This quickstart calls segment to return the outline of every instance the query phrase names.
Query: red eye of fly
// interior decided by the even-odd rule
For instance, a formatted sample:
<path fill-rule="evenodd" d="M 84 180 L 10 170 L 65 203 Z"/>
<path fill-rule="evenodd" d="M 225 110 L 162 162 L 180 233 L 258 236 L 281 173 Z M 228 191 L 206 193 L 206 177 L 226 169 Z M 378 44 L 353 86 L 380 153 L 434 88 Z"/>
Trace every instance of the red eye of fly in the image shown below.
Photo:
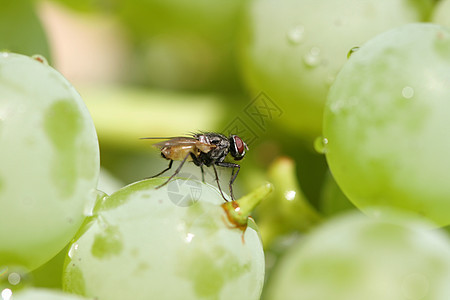
<path fill-rule="evenodd" d="M 245 150 L 244 145 L 244 141 L 243 143 L 242 139 L 237 136 L 234 136 L 233 138 L 234 140 L 237 152 L 241 155 L 243 154 Z"/>

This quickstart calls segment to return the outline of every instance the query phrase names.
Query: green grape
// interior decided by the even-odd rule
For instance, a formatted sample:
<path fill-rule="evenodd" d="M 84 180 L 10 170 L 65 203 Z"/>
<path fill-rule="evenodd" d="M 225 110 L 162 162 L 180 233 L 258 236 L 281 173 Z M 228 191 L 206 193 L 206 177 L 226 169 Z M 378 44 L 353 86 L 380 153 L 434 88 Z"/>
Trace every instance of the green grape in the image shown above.
<path fill-rule="evenodd" d="M 370 0 L 366 1 L 354 0 L 281 0 L 253 0 L 248 7 L 244 24 L 246 34 L 243 37 L 241 47 L 241 64 L 247 86 L 254 95 L 264 91 L 284 112 L 283 117 L 276 120 L 286 129 L 311 141 L 321 133 L 323 109 L 329 87 L 338 72 L 347 59 L 347 54 L 351 48 L 360 45 L 375 35 L 391 28 L 407 23 L 421 21 L 428 17 L 433 1 L 429 0 L 408 1 L 404 0 Z"/>
<path fill-rule="evenodd" d="M 93 123 L 80 96 L 64 77 L 46 64 L 41 62 L 42 58 L 35 59 L 21 55 L 3 52 L 0 56 L 0 217 L 0 266 L 19 265 L 32 269 L 41 265 L 59 252 L 71 239 L 83 221 L 89 204 L 95 202 L 97 180 L 99 172 L 99 153 L 97 137 Z"/>
<path fill-rule="evenodd" d="M 88 300 L 88 298 L 84 298 L 79 296 L 63 293 L 59 291 L 47 289 L 30 288 L 16 293 L 9 290 L 3 290 L 2 295 L 3 296 L 2 300 L 84 300 L 82 299 Z"/>
<path fill-rule="evenodd" d="M 83 227 L 70 248 L 63 276 L 64 290 L 85 296 L 111 300 L 120 299 L 259 299 L 264 279 L 264 256 L 261 242 L 256 225 L 244 212 L 244 206 L 240 205 L 241 210 L 233 208 L 224 210 L 224 208 L 240 202 L 229 202 L 221 207 L 224 201 L 216 187 L 196 181 L 178 179 L 159 189 L 154 187 L 164 182 L 167 178 L 156 178 L 135 183 L 124 188 L 106 198 L 96 206 L 93 219 Z M 251 195 L 243 198 L 252 201 L 262 199 Z M 227 220 L 238 220 L 235 225 Z M 244 214 L 233 216 L 233 212 Z"/>
<path fill-rule="evenodd" d="M 450 26 L 450 0 L 440 0 L 436 6 L 434 10 L 432 18 L 432 22 L 438 24 L 445 26 Z"/>
<path fill-rule="evenodd" d="M 409 211 L 430 219 L 439 225 L 450 225 L 450 176 L 448 170 L 450 163 L 450 117 L 450 90 L 448 86 L 450 75 L 450 30 L 437 25 L 421 23 L 405 25 L 391 30 L 373 38 L 352 55 L 337 77 L 330 91 L 324 118 L 324 136 L 328 139 L 326 157 L 331 171 L 339 186 L 349 199 L 359 208 L 363 209 L 375 205 L 388 206 Z"/>
<path fill-rule="evenodd" d="M 292 247 L 284 257 L 269 282 L 265 299 L 284 300 L 296 299 L 309 300 L 325 299 L 342 300 L 445 300 L 450 299 L 450 242 L 444 233 L 430 230 L 430 224 L 420 222 L 408 216 L 397 215 L 393 218 L 376 220 L 359 213 L 351 213 L 329 221 Z"/>

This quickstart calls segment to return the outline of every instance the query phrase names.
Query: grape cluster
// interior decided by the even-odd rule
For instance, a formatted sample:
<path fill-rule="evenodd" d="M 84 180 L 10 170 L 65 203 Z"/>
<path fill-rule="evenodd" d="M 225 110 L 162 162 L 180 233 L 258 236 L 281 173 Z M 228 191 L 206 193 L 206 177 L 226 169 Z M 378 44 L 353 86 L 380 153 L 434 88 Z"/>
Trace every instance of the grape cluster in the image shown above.
<path fill-rule="evenodd" d="M 288 148 L 293 158 L 275 154 L 267 170 L 260 171 L 260 162 L 250 161 L 247 175 L 240 173 L 238 190 L 246 186 L 250 192 L 235 201 L 225 202 L 215 186 L 190 178 L 177 178 L 157 189 L 167 178 L 144 179 L 106 194 L 99 190 L 100 158 L 96 127 L 82 99 L 74 87 L 39 54 L 31 57 L 0 51 L 0 300 L 226 299 L 377 300 L 450 300 L 450 241 L 447 233 L 438 228 L 450 225 L 450 117 L 450 28 L 450 0 L 366 0 L 265 0 L 231 1 L 212 5 L 205 1 L 186 3 L 179 1 L 111 1 L 110 10 L 127 26 L 143 53 L 134 57 L 142 67 L 136 69 L 136 80 L 164 88 L 233 91 L 240 85 L 237 67 L 241 69 L 243 83 L 251 94 L 262 92 L 279 106 L 280 119 L 274 120 L 279 145 Z M 195 112 L 206 117 L 196 124 L 217 124 L 228 103 L 216 95 L 199 98 L 168 94 L 139 106 L 148 93 L 107 93 L 107 101 L 93 104 L 92 109 L 112 107 L 98 124 L 109 128 L 108 136 L 124 140 L 129 131 L 121 131 L 122 121 L 108 126 L 117 111 L 150 110 L 157 104 L 170 104 L 170 111 L 186 109 L 179 124 L 187 123 Z M 296 164 L 301 165 L 299 139 L 316 148 L 325 168 L 329 168 L 319 185 L 317 199 L 310 201 Z M 269 140 L 262 150 L 250 147 L 264 161 L 274 148 Z M 59 0 L 81 9 L 89 9 L 92 1 Z M 16 49 L 15 39 L 0 41 L 0 47 Z M 31 9 L 29 2 L 21 9 L 10 4 L 9 11 Z M 171 129 L 180 127 L 173 117 L 169 123 Z M 162 112 L 155 123 L 164 122 L 167 116 Z M 250 218 L 250 213 L 263 198 L 263 203 Z M 130 110 L 127 104 L 129 94 L 133 98 Z M 42 29 L 36 26 L 36 36 L 42 35 Z M 238 59 L 230 49 L 239 50 Z M 173 21 L 168 27 L 166 17 Z"/>

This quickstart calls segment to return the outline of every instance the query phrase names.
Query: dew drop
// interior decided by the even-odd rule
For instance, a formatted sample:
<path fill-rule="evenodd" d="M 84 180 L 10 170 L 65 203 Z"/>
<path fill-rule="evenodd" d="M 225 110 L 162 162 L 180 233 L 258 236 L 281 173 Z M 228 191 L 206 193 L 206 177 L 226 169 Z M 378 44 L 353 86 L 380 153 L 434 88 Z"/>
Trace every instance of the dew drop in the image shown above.
<path fill-rule="evenodd" d="M 15 266 L 11 267 L 0 267 L 0 287 L 7 287 L 17 289 L 21 289 L 32 285 L 31 278 L 29 274 L 29 270 L 23 267 L 19 266 Z"/>
<path fill-rule="evenodd" d="M 185 241 L 186 243 L 190 243 L 193 239 L 195 236 L 195 234 L 191 233 L 187 233 L 185 237 Z"/>
<path fill-rule="evenodd" d="M 8 288 L 4 289 L 3 289 L 1 293 L 1 299 L 4 300 L 9 300 L 13 298 L 11 298 L 12 296 L 12 290 Z"/>
<path fill-rule="evenodd" d="M 314 142 L 314 148 L 318 153 L 323 154 L 327 153 L 328 149 L 328 139 L 322 136 L 320 136 L 316 138 Z"/>
<path fill-rule="evenodd" d="M 96 208 L 100 206 L 101 205 L 103 201 L 108 195 L 102 191 L 95 189 L 90 192 L 90 196 L 88 200 L 86 202 L 84 208 L 84 215 L 87 216 L 92 216 L 96 210 Z"/>
<path fill-rule="evenodd" d="M 312 67 L 312 68 L 317 66 L 321 63 L 320 54 L 321 51 L 320 48 L 316 47 L 312 47 L 304 57 L 304 62 L 308 67 Z"/>
<path fill-rule="evenodd" d="M 19 284 L 21 280 L 21 275 L 19 273 L 13 272 L 8 275 L 8 281 L 11 285 L 15 285 L 14 286 Z"/>
<path fill-rule="evenodd" d="M 304 26 L 302 25 L 296 25 L 287 32 L 287 38 L 289 43 L 293 45 L 297 45 L 301 43 L 303 41 L 304 35 Z"/>
<path fill-rule="evenodd" d="M 44 64 L 45 65 L 49 65 L 48 61 L 44 56 L 37 54 L 33 55 L 30 57 L 35 60 Z"/>
<path fill-rule="evenodd" d="M 9 53 L 7 52 L 0 52 L 0 56 L 4 58 L 7 58 L 9 55 Z"/>
<path fill-rule="evenodd" d="M 286 191 L 284 194 L 286 200 L 290 201 L 294 200 L 296 195 L 296 191 L 292 190 L 288 190 L 290 191 Z"/>
<path fill-rule="evenodd" d="M 357 52 L 360 48 L 361 47 L 354 47 L 350 49 L 347 54 L 347 59 L 349 59 L 353 53 Z"/>
<path fill-rule="evenodd" d="M 68 257 L 71 259 L 73 259 L 75 253 L 78 249 L 78 245 L 77 243 L 73 243 L 70 248 L 68 252 Z"/>
<path fill-rule="evenodd" d="M 413 88 L 409 86 L 405 86 L 402 90 L 402 96 L 406 99 L 411 99 L 414 95 L 414 90 Z"/>

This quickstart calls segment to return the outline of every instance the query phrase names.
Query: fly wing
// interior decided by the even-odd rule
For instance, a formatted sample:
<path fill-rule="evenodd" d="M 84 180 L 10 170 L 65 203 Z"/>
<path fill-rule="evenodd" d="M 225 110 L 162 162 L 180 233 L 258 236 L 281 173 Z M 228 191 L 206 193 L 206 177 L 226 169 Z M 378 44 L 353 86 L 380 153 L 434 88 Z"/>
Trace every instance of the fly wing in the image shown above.
<path fill-rule="evenodd" d="M 217 146 L 213 144 L 204 143 L 199 141 L 196 141 L 196 148 L 202 152 L 207 153 L 216 148 Z"/>
<path fill-rule="evenodd" d="M 218 146 L 211 144 L 205 143 L 200 141 L 195 138 L 191 137 L 173 137 L 163 141 L 151 145 L 161 150 L 162 148 L 167 147 L 195 147 L 200 151 L 206 153 L 207 153 Z M 147 138 L 141 138 L 144 139 L 165 139 L 163 138 L 154 138 L 151 137 Z"/>
<path fill-rule="evenodd" d="M 199 142 L 193 138 L 185 137 L 173 137 L 171 139 L 159 142 L 152 145 L 153 146 L 159 149 L 161 149 L 165 147 L 184 146 L 196 146 L 196 142 Z"/>

